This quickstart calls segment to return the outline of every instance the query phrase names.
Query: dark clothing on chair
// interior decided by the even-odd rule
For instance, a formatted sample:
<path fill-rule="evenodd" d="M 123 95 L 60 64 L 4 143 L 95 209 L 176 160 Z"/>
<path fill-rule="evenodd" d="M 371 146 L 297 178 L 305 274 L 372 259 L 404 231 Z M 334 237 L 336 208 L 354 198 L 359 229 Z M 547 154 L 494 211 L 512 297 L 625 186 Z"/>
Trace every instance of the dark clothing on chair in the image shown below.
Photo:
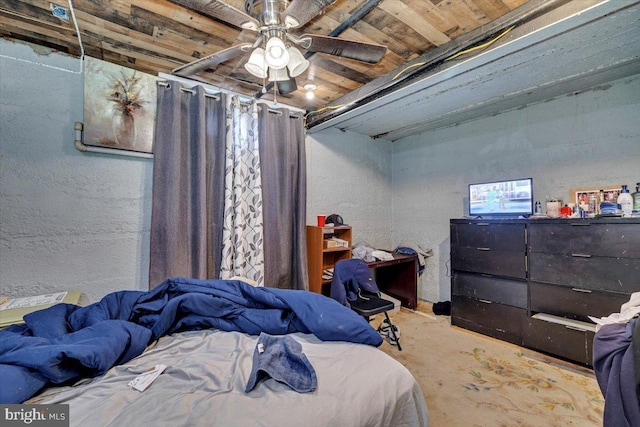
<path fill-rule="evenodd" d="M 355 301 L 358 296 L 358 291 L 361 289 L 368 292 L 378 294 L 379 290 L 375 281 L 367 265 L 362 259 L 351 259 L 338 261 L 335 265 L 331 286 L 330 297 L 336 300 L 345 306 L 350 307 L 349 301 Z"/>

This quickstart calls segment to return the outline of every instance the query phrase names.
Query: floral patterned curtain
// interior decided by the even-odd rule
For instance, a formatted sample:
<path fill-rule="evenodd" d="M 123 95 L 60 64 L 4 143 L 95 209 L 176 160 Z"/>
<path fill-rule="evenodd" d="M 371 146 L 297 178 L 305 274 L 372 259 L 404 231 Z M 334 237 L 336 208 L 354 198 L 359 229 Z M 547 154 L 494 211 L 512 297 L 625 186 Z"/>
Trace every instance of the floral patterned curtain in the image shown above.
<path fill-rule="evenodd" d="M 225 149 L 225 175 L 222 261 L 220 271 L 220 278 L 225 279 L 238 276 L 252 280 L 260 286 L 264 286 L 263 228 L 261 175 L 258 133 L 258 115 L 256 103 L 245 104 L 240 102 L 237 97 L 229 97 L 227 101 L 227 119 Z"/>

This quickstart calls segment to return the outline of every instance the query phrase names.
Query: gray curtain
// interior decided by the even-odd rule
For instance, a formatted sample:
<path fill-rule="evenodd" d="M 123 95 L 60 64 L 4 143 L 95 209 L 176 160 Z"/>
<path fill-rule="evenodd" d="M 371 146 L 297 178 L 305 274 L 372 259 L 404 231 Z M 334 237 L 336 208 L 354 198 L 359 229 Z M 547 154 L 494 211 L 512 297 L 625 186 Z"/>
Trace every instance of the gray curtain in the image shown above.
<path fill-rule="evenodd" d="M 159 84 L 157 116 L 155 132 L 150 261 L 150 289 L 156 286 L 168 277 L 219 278 L 222 259 L 225 187 L 225 136 L 231 133 L 226 128 L 229 118 L 224 106 L 228 104 L 225 93 L 213 98 L 200 87 L 190 92 L 182 90 L 178 83 L 173 82 L 167 87 Z M 292 114 L 286 109 L 271 110 L 261 104 L 258 114 L 259 151 L 262 186 L 264 259 L 264 286 L 292 289 L 308 289 L 306 250 L 306 178 L 305 138 L 302 113 Z"/>
<path fill-rule="evenodd" d="M 308 290 L 308 284 L 306 238 L 306 170 L 305 137 L 302 113 L 292 113 L 287 109 L 272 110 L 261 104 L 259 111 L 259 149 L 262 174 L 264 237 L 265 284 L 270 287 Z"/>
<path fill-rule="evenodd" d="M 151 289 L 167 278 L 180 276 L 201 279 L 218 277 L 221 258 L 224 182 L 225 94 L 220 94 L 215 98 L 206 94 L 202 87 L 183 91 L 178 83 L 172 82 L 167 86 L 159 83 L 156 125 L 155 130 L 151 228 L 150 237 L 150 269 L 149 284 Z"/>

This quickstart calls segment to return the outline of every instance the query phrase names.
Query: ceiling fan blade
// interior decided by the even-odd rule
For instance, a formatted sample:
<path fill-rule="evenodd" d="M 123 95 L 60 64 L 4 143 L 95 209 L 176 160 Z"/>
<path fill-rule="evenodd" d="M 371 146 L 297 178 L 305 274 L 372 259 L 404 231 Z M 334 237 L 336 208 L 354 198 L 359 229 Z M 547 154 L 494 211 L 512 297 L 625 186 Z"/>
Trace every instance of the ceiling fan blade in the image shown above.
<path fill-rule="evenodd" d="M 238 27 L 246 29 L 257 30 L 260 24 L 257 20 L 244 12 L 220 0 L 170 0 L 170 1 L 198 12 L 206 16 L 212 17 L 228 23 Z"/>
<path fill-rule="evenodd" d="M 299 38 L 301 42 L 300 45 L 304 48 L 310 51 L 324 53 L 360 61 L 373 64 L 379 62 L 386 52 L 387 46 L 372 43 L 368 43 L 333 37 L 310 34 L 304 34 Z"/>
<path fill-rule="evenodd" d="M 288 28 L 293 28 L 301 26 L 305 24 L 314 17 L 320 13 L 337 0 L 292 0 L 289 5 L 282 14 L 284 24 Z"/>
<path fill-rule="evenodd" d="M 243 43 L 220 51 L 216 53 L 209 55 L 192 62 L 176 68 L 171 71 L 172 74 L 180 76 L 187 77 L 198 73 L 208 68 L 210 68 L 227 61 L 246 52 L 251 49 L 252 45 L 251 43 Z"/>

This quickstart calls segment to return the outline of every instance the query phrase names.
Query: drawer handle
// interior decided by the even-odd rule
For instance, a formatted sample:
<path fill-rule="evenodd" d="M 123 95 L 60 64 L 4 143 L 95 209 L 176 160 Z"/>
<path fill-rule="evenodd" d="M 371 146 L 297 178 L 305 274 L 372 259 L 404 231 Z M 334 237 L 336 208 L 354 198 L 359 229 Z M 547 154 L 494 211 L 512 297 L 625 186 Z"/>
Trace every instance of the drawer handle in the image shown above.
<path fill-rule="evenodd" d="M 490 248 L 484 247 L 478 247 L 477 250 L 484 251 L 490 251 Z"/>
<path fill-rule="evenodd" d="M 592 256 L 588 254 L 571 253 L 573 254 L 570 254 L 574 257 L 586 258 L 590 258 Z"/>
<path fill-rule="evenodd" d="M 590 226 L 591 224 L 587 222 L 574 222 L 569 225 L 573 226 Z"/>
<path fill-rule="evenodd" d="M 586 293 L 592 293 L 592 291 L 587 289 L 576 288 L 572 288 L 572 291 Z"/>
<path fill-rule="evenodd" d="M 489 226 L 489 223 L 476 223 L 477 226 Z"/>
<path fill-rule="evenodd" d="M 479 301 L 486 304 L 491 304 L 492 302 L 488 300 L 482 299 L 477 300 Z"/>

